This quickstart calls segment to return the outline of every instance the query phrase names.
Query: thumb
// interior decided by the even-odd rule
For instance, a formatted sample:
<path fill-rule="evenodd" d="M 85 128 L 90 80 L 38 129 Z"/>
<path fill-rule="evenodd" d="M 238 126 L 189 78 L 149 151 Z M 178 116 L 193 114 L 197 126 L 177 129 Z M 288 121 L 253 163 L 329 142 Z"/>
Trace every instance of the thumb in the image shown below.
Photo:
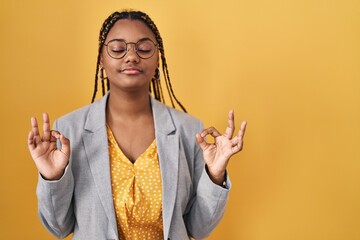
<path fill-rule="evenodd" d="M 196 134 L 196 140 L 198 144 L 203 151 L 207 148 L 208 144 L 200 134 Z"/>
<path fill-rule="evenodd" d="M 70 155 L 70 143 L 69 139 L 67 139 L 62 133 L 60 136 L 61 148 L 60 150 L 67 156 L 69 157 Z"/>

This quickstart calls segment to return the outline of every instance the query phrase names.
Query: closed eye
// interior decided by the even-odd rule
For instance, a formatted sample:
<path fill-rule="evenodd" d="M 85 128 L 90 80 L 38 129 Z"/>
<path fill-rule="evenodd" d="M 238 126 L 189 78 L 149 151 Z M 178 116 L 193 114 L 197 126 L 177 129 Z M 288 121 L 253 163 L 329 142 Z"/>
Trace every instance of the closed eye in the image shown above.
<path fill-rule="evenodd" d="M 111 49 L 111 52 L 118 53 L 123 53 L 127 51 L 124 49 L 118 49 L 120 50 L 115 49 Z"/>
<path fill-rule="evenodd" d="M 153 50 L 141 49 L 137 49 L 138 52 L 145 53 L 149 53 Z"/>

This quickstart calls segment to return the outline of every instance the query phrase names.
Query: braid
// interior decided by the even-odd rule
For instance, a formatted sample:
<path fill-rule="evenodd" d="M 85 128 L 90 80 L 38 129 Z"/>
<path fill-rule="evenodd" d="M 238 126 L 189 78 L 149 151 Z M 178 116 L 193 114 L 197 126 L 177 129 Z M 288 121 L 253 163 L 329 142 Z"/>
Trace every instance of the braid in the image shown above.
<path fill-rule="evenodd" d="M 170 80 L 169 72 L 167 66 L 163 44 L 163 42 L 160 34 L 155 24 L 150 18 L 147 14 L 143 13 L 142 17 L 141 18 L 152 31 L 153 32 L 158 43 L 160 54 L 161 54 L 162 68 L 165 79 L 166 86 L 168 91 L 171 103 L 174 108 L 175 108 L 173 97 L 177 103 L 182 109 L 185 113 L 187 111 L 184 107 L 176 97 L 172 88 L 172 86 Z M 158 100 L 164 100 L 161 87 L 161 85 L 159 82 L 159 87 L 161 90 L 161 95 L 160 95 Z"/>
<path fill-rule="evenodd" d="M 162 38 L 155 24 L 147 14 L 139 11 L 125 10 L 121 12 L 115 12 L 108 17 L 104 22 L 102 27 L 100 31 L 99 40 L 98 56 L 97 61 L 95 77 L 95 82 L 94 91 L 92 99 L 92 102 L 94 102 L 98 88 L 98 74 L 100 68 L 100 75 L 102 82 L 102 94 L 105 95 L 105 85 L 104 80 L 107 80 L 106 86 L 109 91 L 110 87 L 108 79 L 103 77 L 103 70 L 100 66 L 101 52 L 107 36 L 112 27 L 118 20 L 122 19 L 126 19 L 139 20 L 145 23 L 151 30 L 154 34 L 158 44 L 158 48 L 160 52 L 162 64 L 162 69 L 164 76 L 166 85 L 169 95 L 172 107 L 176 108 L 175 107 L 173 98 L 185 113 L 187 111 L 184 107 L 176 97 L 173 90 L 166 61 Z M 155 79 L 153 78 L 149 87 L 149 91 L 153 92 L 155 99 L 165 103 L 165 101 L 161 85 L 160 79 Z"/>
<path fill-rule="evenodd" d="M 159 96 L 158 85 L 156 81 L 152 80 L 151 83 L 152 81 L 152 86 L 154 95 L 157 100 L 160 100 L 156 98 L 158 97 L 156 96 Z"/>
<path fill-rule="evenodd" d="M 159 101 L 163 102 L 164 104 L 165 102 L 165 98 L 164 100 L 162 88 L 159 80 L 157 84 L 158 86 L 160 94 L 161 93 L 160 97 L 161 95 L 161 99 Z"/>
<path fill-rule="evenodd" d="M 98 86 L 97 79 L 98 81 L 98 74 L 100 63 L 100 55 L 98 55 L 97 63 L 96 67 L 95 80 L 94 90 L 92 98 L 92 101 L 91 102 L 93 103 L 95 99 Z"/>
<path fill-rule="evenodd" d="M 104 22 L 100 31 L 99 38 L 98 42 L 99 40 L 98 54 L 96 67 L 95 78 L 95 84 L 94 91 L 92 99 L 92 103 L 94 102 L 98 88 L 98 80 L 99 76 L 98 75 L 100 74 L 101 81 L 102 87 L 102 94 L 104 97 L 105 93 L 104 70 L 100 66 L 101 52 L 107 36 L 110 30 L 115 23 L 117 21 L 122 18 L 122 14 L 118 12 L 115 12 L 109 16 Z M 111 89 L 110 88 L 108 80 L 106 84 L 107 90 Z M 100 72 L 99 74 L 99 70 L 100 68 Z"/>

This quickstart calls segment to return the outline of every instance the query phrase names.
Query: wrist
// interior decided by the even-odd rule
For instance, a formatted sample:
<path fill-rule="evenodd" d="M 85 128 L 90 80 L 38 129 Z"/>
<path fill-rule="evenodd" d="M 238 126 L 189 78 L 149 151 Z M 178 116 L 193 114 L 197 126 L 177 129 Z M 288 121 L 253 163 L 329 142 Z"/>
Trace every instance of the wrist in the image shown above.
<path fill-rule="evenodd" d="M 226 174 L 225 170 L 218 173 L 214 173 L 209 169 L 207 165 L 205 167 L 209 177 L 213 183 L 214 183 L 220 186 L 226 187 Z"/>
<path fill-rule="evenodd" d="M 57 181 L 61 179 L 65 172 L 65 169 L 62 170 L 58 172 L 45 173 L 45 174 L 39 171 L 40 176 L 45 180 L 48 181 Z"/>

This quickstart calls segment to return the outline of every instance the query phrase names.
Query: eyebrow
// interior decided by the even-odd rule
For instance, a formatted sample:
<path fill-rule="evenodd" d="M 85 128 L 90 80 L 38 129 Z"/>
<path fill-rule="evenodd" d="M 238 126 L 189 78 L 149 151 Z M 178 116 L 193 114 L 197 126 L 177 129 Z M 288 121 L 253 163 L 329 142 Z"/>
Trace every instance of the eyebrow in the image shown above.
<path fill-rule="evenodd" d="M 131 42 L 127 42 L 125 39 L 119 38 L 115 38 L 110 40 L 109 39 L 108 43 L 112 41 L 122 41 L 128 43 L 129 43 Z M 136 42 L 146 40 L 150 40 L 154 42 L 153 40 L 147 37 L 146 37 L 139 39 L 135 42 L 133 42 L 131 43 L 136 43 Z M 155 42 L 157 42 L 156 39 Z"/>

